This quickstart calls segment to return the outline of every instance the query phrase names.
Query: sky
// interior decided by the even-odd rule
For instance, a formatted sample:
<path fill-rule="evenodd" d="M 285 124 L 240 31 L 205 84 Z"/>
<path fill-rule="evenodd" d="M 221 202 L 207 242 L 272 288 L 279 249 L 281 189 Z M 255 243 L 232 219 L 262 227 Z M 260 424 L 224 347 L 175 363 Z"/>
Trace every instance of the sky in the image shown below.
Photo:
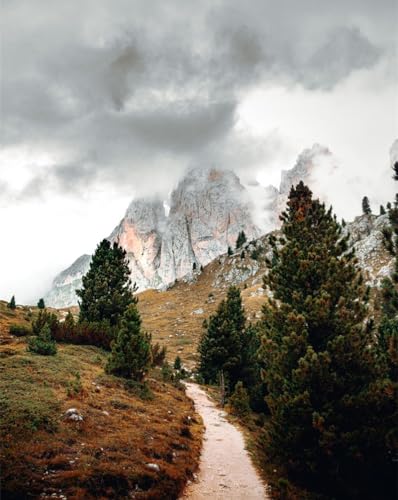
<path fill-rule="evenodd" d="M 49 287 L 54 276 L 84 253 L 92 253 L 98 241 L 112 232 L 133 197 L 156 195 L 166 198 L 186 169 L 212 165 L 235 170 L 244 183 L 258 180 L 263 184 L 278 184 L 281 170 L 293 167 L 300 152 L 318 142 L 331 150 L 339 167 L 331 176 L 318 168 L 317 179 L 320 195 L 332 203 L 339 216 L 349 219 L 360 213 L 360 200 L 366 193 L 375 207 L 393 197 L 394 189 L 389 170 L 389 149 L 398 135 L 397 0 L 245 0 L 202 0 L 198 2 L 175 0 L 70 0 L 66 2 L 50 0 L 1 0 L 0 191 L 0 225 L 2 233 L 0 252 L 0 298 L 8 299 L 14 293 L 18 303 L 34 303 Z"/>

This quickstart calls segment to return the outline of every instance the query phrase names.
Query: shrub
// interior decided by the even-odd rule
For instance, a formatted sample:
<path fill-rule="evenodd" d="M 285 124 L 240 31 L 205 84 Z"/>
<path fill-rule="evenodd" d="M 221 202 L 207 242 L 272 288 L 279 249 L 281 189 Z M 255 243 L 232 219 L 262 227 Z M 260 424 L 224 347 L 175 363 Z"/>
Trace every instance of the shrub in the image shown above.
<path fill-rule="evenodd" d="M 172 381 L 174 377 L 173 372 L 168 362 L 166 361 L 162 366 L 162 371 L 161 369 L 162 377 L 163 381 Z"/>
<path fill-rule="evenodd" d="M 9 328 L 9 332 L 10 334 L 18 337 L 27 336 L 28 336 L 32 334 L 32 329 L 24 325 L 16 324 L 11 324 Z"/>
<path fill-rule="evenodd" d="M 52 335 L 57 341 L 79 345 L 92 345 L 106 350 L 110 350 L 112 342 L 115 336 L 116 329 L 110 326 L 106 321 L 100 322 L 84 322 L 72 325 L 66 321 L 62 323 L 58 323 L 57 327 Z"/>
<path fill-rule="evenodd" d="M 248 392 L 241 381 L 240 381 L 235 385 L 235 389 L 233 393 L 230 397 L 228 401 L 231 409 L 231 412 L 235 415 L 239 417 L 243 417 L 247 415 L 250 411 L 250 400 Z"/>
<path fill-rule="evenodd" d="M 67 387 L 67 396 L 70 397 L 74 397 L 79 395 L 82 394 L 83 390 L 83 386 L 81 381 L 81 377 L 79 372 L 75 372 L 75 378 L 71 381 L 68 382 Z"/>
<path fill-rule="evenodd" d="M 46 310 L 40 310 L 37 319 L 32 322 L 32 330 L 34 335 L 39 335 L 45 325 L 49 325 L 51 335 L 54 336 L 59 325 L 58 319 L 55 314 L 47 312 Z"/>
<path fill-rule="evenodd" d="M 151 344 L 151 348 L 152 366 L 162 366 L 165 360 L 167 350 L 165 346 L 161 347 L 159 343 L 155 343 L 157 344 Z"/>
<path fill-rule="evenodd" d="M 154 400 L 154 395 L 146 381 L 142 382 L 135 381 L 130 379 L 125 381 L 124 385 L 125 389 L 132 393 L 136 396 L 143 400 Z"/>
<path fill-rule="evenodd" d="M 28 351 L 41 355 L 55 355 L 57 351 L 56 342 L 51 336 L 51 331 L 49 325 L 45 324 L 42 329 L 37 336 L 30 337 L 28 344 Z"/>

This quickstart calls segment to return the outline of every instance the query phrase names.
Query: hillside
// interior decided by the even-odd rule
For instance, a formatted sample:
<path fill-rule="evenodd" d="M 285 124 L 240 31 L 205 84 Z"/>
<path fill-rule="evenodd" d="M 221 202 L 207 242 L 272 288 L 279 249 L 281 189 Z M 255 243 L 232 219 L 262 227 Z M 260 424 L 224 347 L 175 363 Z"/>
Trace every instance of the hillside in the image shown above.
<path fill-rule="evenodd" d="M 202 425 L 199 417 L 195 415 L 192 401 L 186 397 L 181 387 L 164 382 L 159 369 L 151 370 L 145 386 L 134 384 L 104 374 L 106 353 L 98 348 L 59 344 L 57 356 L 39 356 L 27 352 L 24 338 L 15 339 L 8 336 L 7 343 L 0 345 L 0 434 L 1 445 L 0 462 L 2 473 L 2 498 L 13 499 L 30 497 L 91 499 L 98 498 L 138 498 L 152 499 L 175 498 L 196 469 L 200 451 Z M 24 309 L 8 314 L 7 320 L 21 320 Z M 3 310 L 1 319 L 3 331 L 5 326 Z"/>
<path fill-rule="evenodd" d="M 185 281 L 178 281 L 166 291 L 147 290 L 139 294 L 139 307 L 145 328 L 152 333 L 154 339 L 167 347 L 170 361 L 178 354 L 191 369 L 197 360 L 196 350 L 203 329 L 202 325 L 204 320 L 215 311 L 218 304 L 225 296 L 228 288 L 231 284 L 238 285 L 241 289 L 244 306 L 249 320 L 255 321 L 261 316 L 261 308 L 267 298 L 261 282 L 266 271 L 265 258 L 272 255 L 267 235 L 246 244 L 242 248 L 236 251 L 230 256 L 224 254 L 205 267 L 202 272 L 195 273 L 193 277 Z M 344 234 L 350 233 L 350 248 L 355 247 L 357 257 L 368 284 L 373 287 L 379 286 L 382 278 L 390 273 L 392 268 L 392 258 L 384 246 L 382 230 L 388 223 L 388 216 L 359 216 L 344 228 Z M 278 236 L 278 230 L 272 234 Z"/>

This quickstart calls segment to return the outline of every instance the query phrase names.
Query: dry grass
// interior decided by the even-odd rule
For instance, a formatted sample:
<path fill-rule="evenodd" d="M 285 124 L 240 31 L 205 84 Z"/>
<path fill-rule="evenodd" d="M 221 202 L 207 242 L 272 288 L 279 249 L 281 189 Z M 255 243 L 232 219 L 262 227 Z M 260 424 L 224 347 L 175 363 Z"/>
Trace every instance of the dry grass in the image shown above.
<path fill-rule="evenodd" d="M 81 499 L 102 498 L 122 498 L 169 499 L 175 498 L 195 469 L 199 458 L 202 427 L 199 417 L 195 418 L 188 430 L 183 417 L 194 415 L 193 405 L 182 389 L 162 382 L 159 370 L 150 374 L 146 387 L 134 386 L 128 389 L 123 380 L 104 374 L 105 352 L 93 347 L 60 345 L 57 356 L 42 357 L 26 352 L 26 347 L 21 340 L 17 343 L 0 346 L 1 383 L 0 381 L 2 498 L 48 497 L 52 496 Z M 64 418 L 65 410 L 74 407 L 84 416 L 83 422 L 73 422 Z M 75 372 L 80 374 L 82 386 L 72 397 L 68 389 L 76 379 Z M 147 468 L 148 463 L 159 464 L 160 473 Z"/>

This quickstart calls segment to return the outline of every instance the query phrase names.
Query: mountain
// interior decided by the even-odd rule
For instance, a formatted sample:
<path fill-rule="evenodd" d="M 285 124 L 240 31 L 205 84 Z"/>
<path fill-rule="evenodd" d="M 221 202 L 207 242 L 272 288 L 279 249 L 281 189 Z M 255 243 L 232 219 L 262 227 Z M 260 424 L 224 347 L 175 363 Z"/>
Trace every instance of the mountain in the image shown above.
<path fill-rule="evenodd" d="M 129 206 L 124 217 L 108 238 L 111 241 L 116 241 L 126 250 L 130 265 L 132 281 L 142 290 L 150 288 L 163 289 L 181 278 L 192 279 L 195 267 L 198 270 L 226 251 L 229 246 L 234 247 L 239 232 L 243 230 L 249 240 L 257 238 L 261 233 L 252 220 L 250 203 L 246 190 L 241 184 L 238 177 L 231 171 L 209 168 L 190 170 L 171 194 L 169 214 L 166 215 L 163 202 L 155 199 L 136 199 Z M 46 303 L 53 307 L 66 307 L 78 303 L 74 291 L 81 286 L 81 279 L 87 270 L 90 262 L 90 256 L 81 256 L 72 266 L 61 273 L 55 278 L 51 289 L 45 298 Z"/>

